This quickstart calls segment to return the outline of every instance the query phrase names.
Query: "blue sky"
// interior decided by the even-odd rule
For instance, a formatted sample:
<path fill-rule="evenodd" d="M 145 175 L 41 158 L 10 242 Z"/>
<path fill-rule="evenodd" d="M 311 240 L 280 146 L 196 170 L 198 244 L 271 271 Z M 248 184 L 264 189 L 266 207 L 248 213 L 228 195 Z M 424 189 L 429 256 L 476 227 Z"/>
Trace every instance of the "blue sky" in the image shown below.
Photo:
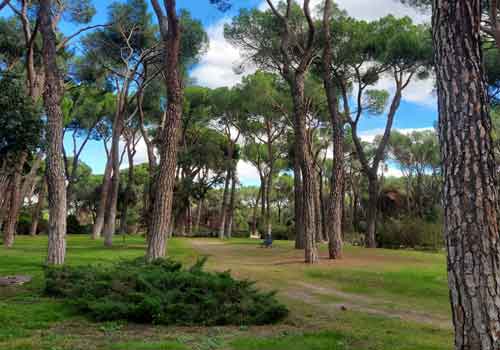
<path fill-rule="evenodd" d="M 188 9 L 193 17 L 201 21 L 209 34 L 210 46 L 207 52 L 202 58 L 199 65 L 192 70 L 191 74 L 200 85 L 211 87 L 230 86 L 239 82 L 241 76 L 235 74 L 232 68 L 241 57 L 236 49 L 232 47 L 224 40 L 222 32 L 223 25 L 243 7 L 266 7 L 264 0 L 232 0 L 233 6 L 229 12 L 222 13 L 208 3 L 208 0 L 178 0 L 178 7 Z M 433 127 L 437 119 L 437 111 L 432 80 L 412 82 L 404 93 L 403 101 L 396 117 L 394 127 L 402 131 Z M 396 16 L 410 16 L 417 22 L 426 22 L 429 18 L 427 14 L 417 12 L 404 6 L 400 2 L 393 0 L 336 0 L 337 4 L 354 17 L 367 20 L 374 20 L 390 13 Z M 101 142 L 90 142 L 82 154 L 82 160 L 93 168 L 94 173 L 103 173 L 106 159 Z M 359 129 L 364 138 L 369 139 L 378 134 L 385 124 L 385 119 L 381 117 L 364 117 Z M 248 164 L 241 162 L 238 168 L 240 179 L 244 184 L 257 184 L 258 176 L 255 170 Z M 94 24 L 105 23 L 107 18 L 107 8 L 113 1 L 99 0 L 93 0 L 98 12 L 93 20 Z M 62 23 L 61 30 L 67 34 L 74 32 L 76 28 L 73 24 Z M 379 84 L 380 88 L 392 89 L 392 81 L 384 78 Z M 146 161 L 146 154 L 144 149 L 140 147 L 137 157 L 139 162 Z M 66 146 L 71 150 L 71 141 L 68 137 L 65 141 Z M 312 0 L 312 6 L 317 5 L 322 0 Z M 9 12 L 4 12 L 4 17 Z"/>

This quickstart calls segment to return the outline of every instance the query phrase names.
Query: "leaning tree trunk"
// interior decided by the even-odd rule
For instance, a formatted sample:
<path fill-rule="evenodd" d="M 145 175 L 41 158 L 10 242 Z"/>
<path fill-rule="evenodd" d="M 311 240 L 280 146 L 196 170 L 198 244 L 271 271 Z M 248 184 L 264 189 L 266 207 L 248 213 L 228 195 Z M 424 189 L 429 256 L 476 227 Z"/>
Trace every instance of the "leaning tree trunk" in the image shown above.
<path fill-rule="evenodd" d="M 159 138 L 160 163 L 158 169 L 155 184 L 155 193 L 146 255 L 146 260 L 150 261 L 166 256 L 166 237 L 167 231 L 170 227 L 172 208 L 173 193 L 175 182 L 175 172 L 177 161 L 177 152 L 181 123 L 183 100 L 182 75 L 179 62 L 180 56 L 181 30 L 176 11 L 174 0 L 164 0 L 167 13 L 164 15 L 157 0 L 152 2 L 159 21 L 165 58 L 163 64 L 163 68 L 169 100 L 166 113 L 166 119 Z"/>
<path fill-rule="evenodd" d="M 111 158 L 108 158 L 106 165 L 105 171 L 102 184 L 99 198 L 99 202 L 97 210 L 96 218 L 93 226 L 92 237 L 94 240 L 100 238 L 104 224 L 108 197 L 110 187 L 110 183 L 112 172 L 112 167 Z"/>
<path fill-rule="evenodd" d="M 372 174 L 368 176 L 368 198 L 367 221 L 366 247 L 371 248 L 376 248 L 376 230 L 378 210 L 378 180 L 376 174 Z"/>
<path fill-rule="evenodd" d="M 495 350 L 500 348 L 500 251 L 498 217 L 499 212 L 495 170 L 496 168 L 492 145 L 488 95 L 482 58 L 480 31 L 481 17 L 481 0 L 434 0 L 433 21 L 433 35 L 438 93 L 439 127 L 444 184 L 443 191 L 444 215 L 444 233 L 448 254 L 447 261 L 452 315 L 455 331 L 455 350 Z"/>
<path fill-rule="evenodd" d="M 48 188 L 49 223 L 48 242 L 48 251 L 47 264 L 52 265 L 59 265 L 64 263 L 66 250 L 66 193 L 65 174 L 62 155 L 63 149 L 63 116 L 60 103 L 63 95 L 62 78 L 57 65 L 56 37 L 53 26 L 53 22 L 51 13 L 52 1 L 48 0 L 40 0 L 39 7 L 39 24 L 43 43 L 42 47 L 45 76 L 45 84 L 43 97 L 47 120 L 46 137 L 47 143 L 46 173 Z"/>
<path fill-rule="evenodd" d="M 4 244 L 7 248 L 11 248 L 14 242 L 16 226 L 17 221 L 22 202 L 22 191 L 21 187 L 22 181 L 22 172 L 27 156 L 27 152 L 22 152 L 19 157 L 14 168 L 14 172 L 12 176 L 11 186 L 10 193 L 10 204 L 8 210 L 3 236 Z"/>
<path fill-rule="evenodd" d="M 315 232 L 316 230 L 315 236 L 316 242 L 319 243 L 323 241 L 323 237 L 322 234 L 323 230 L 322 225 L 322 217 L 321 200 L 320 196 L 321 196 L 317 172 L 315 172 L 314 175 L 314 184 L 315 182 L 314 191 L 314 197 L 315 219 Z"/>
<path fill-rule="evenodd" d="M 31 236 L 35 236 L 37 234 L 39 221 L 40 217 L 43 207 L 45 199 L 46 193 L 46 188 L 47 186 L 44 178 L 42 178 L 38 195 L 38 201 L 36 205 L 32 214 L 32 218 L 30 230 L 30 234 Z"/>

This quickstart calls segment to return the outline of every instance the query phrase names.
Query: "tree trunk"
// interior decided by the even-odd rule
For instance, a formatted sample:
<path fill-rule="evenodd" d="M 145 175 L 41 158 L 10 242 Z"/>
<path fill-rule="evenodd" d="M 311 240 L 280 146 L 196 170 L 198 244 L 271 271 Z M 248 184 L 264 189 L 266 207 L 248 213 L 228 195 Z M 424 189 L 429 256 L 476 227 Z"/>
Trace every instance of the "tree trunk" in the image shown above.
<path fill-rule="evenodd" d="M 323 233 L 322 224 L 322 212 L 321 205 L 320 192 L 318 179 L 318 175 L 315 171 L 314 176 L 314 180 L 315 184 L 314 189 L 314 197 L 315 219 L 315 232 L 316 230 L 315 236 L 316 242 L 319 243 L 323 241 L 322 231 Z"/>
<path fill-rule="evenodd" d="M 96 218 L 93 227 L 92 237 L 94 240 L 100 238 L 104 224 L 105 217 L 108 197 L 110 187 L 110 183 L 112 172 L 112 167 L 111 158 L 108 158 L 106 165 L 105 172 L 103 178 L 99 200 Z"/>
<path fill-rule="evenodd" d="M 113 124 L 113 129 L 112 144 L 110 152 L 112 172 L 111 181 L 108 194 L 108 197 L 106 201 L 106 206 L 104 226 L 103 235 L 104 233 L 104 245 L 107 247 L 111 247 L 113 242 L 113 237 L 116 230 L 116 225 L 117 207 L 120 183 L 120 158 L 119 143 L 122 132 L 123 116 L 122 118 L 121 107 L 122 103 L 121 100 L 118 104 L 117 110 Z"/>
<path fill-rule="evenodd" d="M 308 149 L 306 123 L 306 112 L 304 102 L 305 95 L 304 91 L 305 73 L 296 73 L 292 85 L 291 83 L 294 106 L 294 114 L 295 120 L 294 127 L 297 146 L 297 155 L 300 161 L 302 180 L 302 202 L 304 215 L 303 220 L 305 243 L 305 262 L 311 264 L 317 263 L 318 258 L 315 237 L 316 224 L 315 223 L 315 214 L 314 210 L 315 206 L 315 195 L 314 166 L 311 157 L 310 149 Z"/>
<path fill-rule="evenodd" d="M 330 194 L 330 201 L 328 210 L 329 259 L 341 259 L 343 254 L 342 225 L 342 216 L 344 196 L 344 123 L 339 112 L 337 91 L 336 86 L 331 75 L 330 65 L 332 64 L 333 56 L 331 45 L 330 21 L 332 2 L 331 0 L 325 0 L 324 14 L 323 19 L 323 29 L 325 33 L 325 46 L 322 59 L 323 77 L 323 81 L 327 97 L 328 108 L 330 116 L 333 133 L 333 146 L 334 150 L 333 161 L 333 167 Z"/>
<path fill-rule="evenodd" d="M 228 169 L 226 173 L 225 183 L 224 188 L 223 196 L 220 213 L 219 239 L 224 239 L 225 237 L 224 232 L 225 234 L 225 226 L 227 218 L 228 211 L 227 209 L 229 201 L 229 194 L 230 196 L 229 188 L 231 177 L 231 169 Z"/>
<path fill-rule="evenodd" d="M 63 96 L 62 78 L 57 65 L 56 37 L 51 16 L 51 10 L 52 0 L 40 0 L 39 9 L 39 21 L 43 44 L 42 49 L 45 74 L 45 84 L 43 97 L 47 120 L 46 136 L 47 142 L 46 172 L 48 188 L 49 225 L 48 240 L 48 251 L 47 264 L 52 265 L 59 265 L 64 263 L 66 250 L 66 196 L 65 175 L 62 156 L 63 148 L 63 116 L 60 104 Z"/>
<path fill-rule="evenodd" d="M 302 179 L 300 167 L 300 162 L 297 156 L 297 148 L 296 146 L 294 161 L 294 204 L 295 226 L 295 249 L 305 249 L 305 242 L 303 220 L 303 211 L 302 200 L 303 196 L 302 189 Z"/>
<path fill-rule="evenodd" d="M 256 200 L 253 210 L 252 218 L 251 235 L 255 236 L 257 233 L 257 213 L 259 205 L 260 197 L 261 199 L 262 185 L 261 187 L 260 185 L 259 190 Z"/>
<path fill-rule="evenodd" d="M 266 208 L 265 217 L 266 231 L 267 237 L 271 238 L 272 236 L 272 227 L 271 206 L 271 197 L 273 168 L 271 164 L 269 171 L 269 174 L 267 179 L 267 183 L 265 187 L 265 194 L 266 202 L 265 204 Z"/>
<path fill-rule="evenodd" d="M 165 77 L 167 93 L 169 100 L 166 113 L 166 119 L 159 138 L 160 161 L 155 182 L 155 194 L 146 256 L 146 260 L 150 261 L 166 256 L 166 235 L 170 225 L 171 218 L 173 193 L 175 182 L 175 173 L 177 161 L 177 152 L 182 113 L 183 99 L 182 74 L 180 68 L 180 54 L 181 30 L 176 11 L 174 0 L 164 0 L 166 11 L 166 16 L 159 6 L 158 1 L 153 1 L 153 6 L 158 17 L 163 45 L 163 53 L 165 58 L 163 64 L 163 70 Z"/>
<path fill-rule="evenodd" d="M 376 248 L 376 230 L 378 210 L 378 198 L 379 194 L 378 189 L 378 182 L 377 175 L 372 175 L 368 177 L 368 197 L 367 220 L 366 248 Z"/>
<path fill-rule="evenodd" d="M 14 242 L 15 233 L 16 229 L 16 225 L 18 218 L 19 213 L 22 203 L 22 191 L 21 187 L 22 179 L 22 174 L 23 168 L 27 158 L 27 152 L 22 152 L 19 157 L 16 163 L 12 177 L 10 192 L 10 203 L 7 215 L 5 226 L 3 231 L 4 233 L 3 238 L 4 244 L 7 248 L 11 248 Z"/>
<path fill-rule="evenodd" d="M 203 207 L 203 199 L 199 199 L 197 207 L 196 221 L 195 226 L 195 230 L 197 234 L 200 230 L 200 226 L 202 213 Z"/>
<path fill-rule="evenodd" d="M 229 203 L 228 212 L 225 225 L 224 234 L 227 238 L 231 238 L 232 236 L 232 232 L 234 220 L 234 216 L 236 191 L 237 176 L 236 175 L 236 166 L 235 164 L 231 173 L 231 186 Z"/>
<path fill-rule="evenodd" d="M 34 209 L 32 216 L 32 220 L 30 230 L 30 235 L 34 237 L 37 233 L 39 220 L 43 207 L 45 199 L 47 185 L 46 184 L 45 179 L 44 177 L 41 181 L 40 186 L 41 186 L 38 195 L 38 201 Z"/>
<path fill-rule="evenodd" d="M 482 56 L 480 32 L 481 16 L 481 0 L 434 0 L 433 17 L 433 34 L 437 81 L 439 120 L 439 133 L 443 170 L 444 232 L 448 254 L 447 261 L 452 315 L 455 331 L 455 350 L 488 350 L 499 349 L 500 337 L 500 251 L 498 217 L 499 211 L 495 172 L 496 168 L 491 137 L 492 130 L 484 68 L 482 64 Z"/>
<path fill-rule="evenodd" d="M 133 191 L 134 175 L 134 154 L 131 149 L 130 144 L 131 143 L 127 143 L 126 148 L 127 146 L 127 151 L 128 163 L 129 167 L 128 172 L 127 186 L 125 190 L 124 198 L 122 207 L 122 211 L 120 219 L 120 234 L 126 234 L 128 230 L 127 222 L 128 208 L 131 200 L 131 196 Z"/>

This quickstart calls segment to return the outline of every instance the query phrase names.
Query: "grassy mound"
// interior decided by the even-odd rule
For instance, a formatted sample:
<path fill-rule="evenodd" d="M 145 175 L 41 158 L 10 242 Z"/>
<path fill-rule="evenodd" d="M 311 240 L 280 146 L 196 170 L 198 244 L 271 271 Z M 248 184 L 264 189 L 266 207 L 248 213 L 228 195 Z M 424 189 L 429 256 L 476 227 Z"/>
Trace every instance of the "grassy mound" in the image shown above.
<path fill-rule="evenodd" d="M 276 300 L 274 293 L 264 293 L 256 289 L 253 282 L 245 280 L 241 281 L 233 279 L 229 272 L 219 273 L 206 272 L 202 269 L 206 259 L 199 260 L 192 268 L 184 269 L 180 263 L 165 259 L 161 259 L 147 265 L 142 258 L 131 261 L 123 261 L 108 267 L 102 266 L 55 267 L 47 268 L 45 272 L 46 282 L 45 291 L 48 295 L 65 299 L 80 311 L 99 321 L 126 320 L 142 323 L 151 323 L 169 325 L 258 325 L 275 323 L 286 317 L 288 313 L 287 308 Z"/>

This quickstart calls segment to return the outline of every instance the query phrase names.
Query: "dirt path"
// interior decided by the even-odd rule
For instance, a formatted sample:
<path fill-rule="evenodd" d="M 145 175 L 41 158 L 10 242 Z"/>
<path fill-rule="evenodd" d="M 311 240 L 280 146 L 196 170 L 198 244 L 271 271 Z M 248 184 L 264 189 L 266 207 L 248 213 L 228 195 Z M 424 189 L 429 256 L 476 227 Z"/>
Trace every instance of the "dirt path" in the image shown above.
<path fill-rule="evenodd" d="M 347 293 L 338 289 L 329 281 L 327 286 L 304 280 L 304 272 L 307 267 L 303 264 L 302 253 L 296 250 L 279 247 L 271 249 L 259 249 L 257 241 L 255 245 L 245 244 L 229 244 L 221 242 L 199 239 L 188 240 L 193 248 L 200 254 L 210 256 L 209 263 L 209 268 L 220 270 L 231 270 L 236 277 L 255 279 L 261 286 L 279 289 L 279 294 L 296 302 L 301 302 L 333 318 L 336 313 L 349 310 L 420 323 L 443 329 L 449 329 L 453 326 L 448 318 L 422 312 L 391 307 L 392 301 L 362 295 Z M 349 264 L 356 263 L 355 259 L 346 259 L 345 263 Z M 338 264 L 338 262 L 325 261 L 321 264 Z M 380 258 L 376 261 L 380 264 Z"/>

